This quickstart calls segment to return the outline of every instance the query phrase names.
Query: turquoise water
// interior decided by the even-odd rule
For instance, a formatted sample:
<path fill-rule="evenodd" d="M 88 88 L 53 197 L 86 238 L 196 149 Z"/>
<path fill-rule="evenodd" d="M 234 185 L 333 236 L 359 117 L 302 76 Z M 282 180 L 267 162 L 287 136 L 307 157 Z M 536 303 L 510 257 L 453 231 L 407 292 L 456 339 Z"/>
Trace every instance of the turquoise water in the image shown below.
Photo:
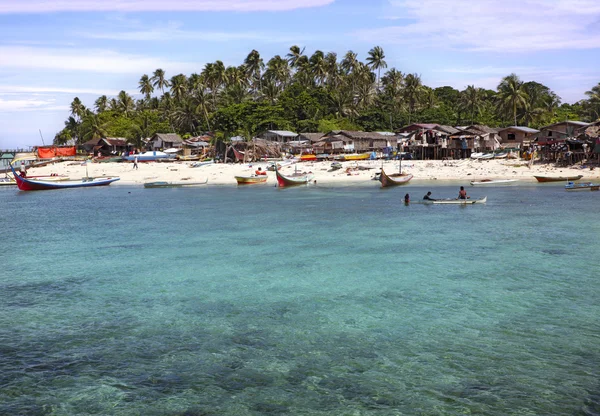
<path fill-rule="evenodd" d="M 414 187 L 381 190 L 374 184 L 341 188 L 206 187 L 194 189 L 148 189 L 119 186 L 30 193 L 0 188 L 0 209 L 4 239 L 0 289 L 0 415 L 583 415 L 600 414 L 600 349 L 598 255 L 600 251 L 598 213 L 600 193 L 565 193 L 559 185 L 481 189 L 467 189 L 472 197 L 488 195 L 487 205 L 453 206 L 400 205 L 406 191 L 416 200 L 431 188 L 435 197 L 455 196 L 458 186 Z"/>

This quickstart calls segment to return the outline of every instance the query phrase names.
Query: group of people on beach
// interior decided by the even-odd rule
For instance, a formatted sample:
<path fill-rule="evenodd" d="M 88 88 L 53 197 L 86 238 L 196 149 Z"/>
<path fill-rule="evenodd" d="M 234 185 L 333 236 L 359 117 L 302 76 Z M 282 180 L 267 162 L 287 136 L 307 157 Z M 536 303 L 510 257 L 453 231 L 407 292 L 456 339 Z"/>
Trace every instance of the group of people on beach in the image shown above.
<path fill-rule="evenodd" d="M 459 191 L 458 198 L 459 199 L 469 199 L 470 197 L 468 196 L 464 186 L 461 186 Z M 423 200 L 431 201 L 435 201 L 437 199 L 432 198 L 432 192 L 428 191 L 426 195 L 423 198 Z M 410 195 L 407 193 L 404 198 L 404 202 L 407 204 L 410 203 Z"/>

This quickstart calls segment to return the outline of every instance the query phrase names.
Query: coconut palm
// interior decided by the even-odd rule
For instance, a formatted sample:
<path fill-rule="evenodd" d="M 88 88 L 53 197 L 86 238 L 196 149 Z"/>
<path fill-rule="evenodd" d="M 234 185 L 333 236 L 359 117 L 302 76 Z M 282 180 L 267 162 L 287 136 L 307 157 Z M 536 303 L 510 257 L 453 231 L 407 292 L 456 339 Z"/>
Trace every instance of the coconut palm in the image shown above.
<path fill-rule="evenodd" d="M 84 117 L 81 126 L 81 141 L 85 142 L 89 140 L 102 138 L 107 136 L 106 128 L 109 123 L 101 123 L 100 118 L 95 114 L 89 111 Z"/>
<path fill-rule="evenodd" d="M 409 112 L 409 116 L 408 123 L 410 124 L 412 115 L 420 102 L 421 94 L 423 87 L 421 79 L 418 74 L 408 74 L 404 79 L 404 87 L 402 92 L 405 100 L 408 106 Z"/>
<path fill-rule="evenodd" d="M 154 86 L 153 86 L 149 76 L 145 73 L 140 79 L 139 84 L 138 82 L 140 94 L 141 92 L 145 97 L 148 101 L 150 99 L 150 95 L 152 94 L 154 90 Z"/>
<path fill-rule="evenodd" d="M 288 60 L 289 66 L 293 69 L 294 69 L 298 66 L 298 62 L 303 55 L 304 51 L 305 48 L 300 49 L 300 47 L 296 45 L 290 47 L 290 51 L 286 56 Z"/>
<path fill-rule="evenodd" d="M 324 54 L 321 50 L 316 50 L 310 58 L 309 61 L 311 67 L 311 71 L 318 85 L 322 85 L 327 73 L 326 67 L 326 63 L 324 58 Z"/>
<path fill-rule="evenodd" d="M 105 112 L 108 107 L 108 99 L 106 95 L 102 95 L 97 99 L 96 100 L 94 104 L 95 108 L 98 113 Z"/>
<path fill-rule="evenodd" d="M 256 99 L 261 86 L 262 71 L 264 67 L 264 63 L 258 51 L 252 50 L 244 60 L 244 66 L 246 70 L 246 75 L 249 79 L 249 83 L 252 87 Z"/>
<path fill-rule="evenodd" d="M 471 116 L 471 124 L 475 124 L 475 115 L 480 115 L 483 103 L 483 99 L 482 90 L 479 88 L 477 88 L 473 85 L 469 85 L 465 90 L 460 93 L 459 104 L 460 110 L 465 112 Z"/>
<path fill-rule="evenodd" d="M 516 74 L 513 73 L 503 78 L 497 88 L 498 109 L 504 114 L 509 114 L 513 117 L 515 127 L 517 124 L 517 114 L 520 109 L 525 107 L 527 100 L 527 95 L 523 87 L 523 83 Z"/>
<path fill-rule="evenodd" d="M 381 68 L 387 68 L 387 64 L 385 60 L 384 61 L 385 55 L 383 49 L 379 46 L 377 46 L 373 48 L 368 52 L 367 65 L 373 70 L 377 70 L 378 75 L 377 76 L 377 84 L 379 88 L 380 72 Z"/>
<path fill-rule="evenodd" d="M 195 110 L 196 114 L 202 115 L 206 123 L 208 131 L 210 129 L 209 112 L 210 109 L 209 104 L 209 95 L 203 85 L 198 84 L 192 93 L 192 98 L 194 103 L 196 107 Z"/>
<path fill-rule="evenodd" d="M 78 97 L 75 97 L 70 105 L 71 115 L 75 116 L 80 121 L 82 117 L 85 113 L 86 108 L 82 103 Z"/>
<path fill-rule="evenodd" d="M 187 77 L 183 74 L 179 74 L 172 77 L 170 81 L 170 90 L 172 97 L 178 102 L 182 101 L 185 97 L 188 90 L 188 82 Z"/>
<path fill-rule="evenodd" d="M 164 88 L 168 88 L 170 85 L 169 81 L 166 79 L 165 72 L 164 70 L 159 68 L 155 70 L 151 79 L 153 87 L 159 88 L 164 95 Z"/>
<path fill-rule="evenodd" d="M 589 91 L 584 93 L 589 97 L 585 104 L 588 109 L 593 120 L 600 118 L 600 82 Z"/>
<path fill-rule="evenodd" d="M 346 74 L 348 74 L 354 71 L 356 67 L 359 62 L 357 58 L 357 54 L 354 52 L 350 50 L 345 55 L 341 62 L 340 66 L 344 70 Z"/>
<path fill-rule="evenodd" d="M 135 104 L 133 98 L 126 92 L 122 90 L 119 93 L 117 97 L 117 105 L 116 107 L 118 111 L 126 117 L 130 116 L 134 112 Z"/>

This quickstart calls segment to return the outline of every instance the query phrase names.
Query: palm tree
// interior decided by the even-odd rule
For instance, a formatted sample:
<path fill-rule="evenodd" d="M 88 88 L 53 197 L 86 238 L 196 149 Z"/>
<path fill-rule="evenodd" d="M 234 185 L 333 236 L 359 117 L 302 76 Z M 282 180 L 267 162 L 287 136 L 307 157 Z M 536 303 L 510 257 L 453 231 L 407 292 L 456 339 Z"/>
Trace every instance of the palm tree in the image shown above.
<path fill-rule="evenodd" d="M 473 85 L 469 85 L 465 90 L 460 93 L 459 104 L 460 109 L 464 111 L 471 116 L 471 124 L 475 124 L 475 114 L 480 115 L 483 103 L 482 90 L 479 88 L 477 88 Z"/>
<path fill-rule="evenodd" d="M 373 70 L 378 70 L 377 84 L 379 88 L 379 84 L 380 72 L 381 68 L 387 68 L 387 64 L 385 60 L 384 61 L 385 55 L 383 49 L 379 45 L 373 48 L 368 52 L 367 65 Z"/>
<path fill-rule="evenodd" d="M 98 113 L 105 112 L 108 107 L 108 99 L 106 95 L 102 95 L 95 101 L 94 105 L 97 112 Z"/>
<path fill-rule="evenodd" d="M 555 114 L 557 108 L 559 107 L 561 103 L 561 99 L 556 93 L 552 92 L 550 92 L 546 98 L 545 96 L 544 105 L 545 110 L 550 117 L 551 118 L 553 118 Z"/>
<path fill-rule="evenodd" d="M 258 92 L 262 89 L 261 88 L 262 69 L 264 68 L 263 60 L 260 56 L 259 52 L 253 49 L 244 60 L 244 65 L 246 69 L 246 74 L 250 79 L 249 83 L 252 87 L 256 100 Z"/>
<path fill-rule="evenodd" d="M 346 72 L 344 73 L 349 74 L 354 71 L 358 63 L 357 54 L 350 50 L 345 55 L 341 62 L 341 68 Z"/>
<path fill-rule="evenodd" d="M 85 142 L 89 140 L 102 138 L 107 136 L 106 128 L 108 123 L 102 124 L 98 116 L 92 112 L 88 112 L 84 117 L 81 126 L 81 141 Z"/>
<path fill-rule="evenodd" d="M 409 111 L 409 118 L 408 123 L 410 124 L 412 115 L 416 107 L 420 103 L 421 94 L 423 86 L 420 76 L 417 74 L 409 74 L 405 76 L 404 82 L 403 95 L 408 105 Z"/>
<path fill-rule="evenodd" d="M 133 113 L 135 105 L 133 98 L 126 92 L 122 90 L 119 93 L 117 97 L 117 107 L 118 111 L 122 113 L 126 118 Z"/>
<path fill-rule="evenodd" d="M 588 107 L 593 120 L 600 118 L 600 82 L 589 91 L 584 93 L 589 97 L 586 101 L 586 106 Z"/>
<path fill-rule="evenodd" d="M 170 91 L 174 99 L 178 102 L 182 101 L 186 94 L 188 90 L 188 82 L 187 77 L 183 74 L 179 74 L 172 77 L 170 81 Z"/>
<path fill-rule="evenodd" d="M 75 97 L 70 106 L 71 111 L 71 115 L 75 116 L 80 121 L 85 112 L 86 108 L 82 103 L 78 97 Z"/>
<path fill-rule="evenodd" d="M 310 57 L 309 61 L 312 73 L 315 79 L 319 85 L 322 85 L 327 73 L 325 60 L 323 51 L 318 50 Z"/>
<path fill-rule="evenodd" d="M 162 94 L 164 94 L 164 88 L 168 88 L 170 85 L 168 80 L 166 79 L 164 70 L 159 68 L 155 70 L 151 79 L 153 87 L 156 87 L 160 89 Z"/>
<path fill-rule="evenodd" d="M 296 45 L 290 47 L 290 52 L 286 56 L 288 60 L 289 66 L 293 69 L 294 69 L 298 66 L 298 62 L 303 55 L 304 51 L 305 48 L 300 49 L 300 47 Z"/>
<path fill-rule="evenodd" d="M 514 125 L 517 126 L 517 112 L 526 105 L 527 99 L 527 95 L 523 87 L 523 83 L 516 74 L 513 73 L 503 78 L 497 88 L 498 90 L 498 109 L 505 114 L 511 114 L 514 120 Z"/>
<path fill-rule="evenodd" d="M 205 120 L 208 129 L 210 132 L 209 111 L 209 96 L 206 91 L 203 85 L 197 85 L 192 94 L 193 101 L 196 107 L 194 111 L 198 114 L 202 114 Z"/>
<path fill-rule="evenodd" d="M 150 97 L 154 90 L 154 86 L 153 86 L 149 76 L 145 73 L 140 79 L 139 83 L 138 84 L 140 93 L 144 94 L 145 98 L 149 101 Z"/>

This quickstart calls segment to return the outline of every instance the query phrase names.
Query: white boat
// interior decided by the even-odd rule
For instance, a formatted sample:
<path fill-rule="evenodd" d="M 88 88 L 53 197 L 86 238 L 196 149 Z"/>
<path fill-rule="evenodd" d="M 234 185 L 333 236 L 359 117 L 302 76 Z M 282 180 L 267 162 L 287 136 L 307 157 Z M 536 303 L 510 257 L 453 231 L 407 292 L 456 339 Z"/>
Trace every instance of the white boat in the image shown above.
<path fill-rule="evenodd" d="M 494 158 L 494 153 L 486 153 L 488 154 L 484 154 L 477 159 L 481 160 L 486 160 Z"/>
<path fill-rule="evenodd" d="M 200 161 L 192 163 L 190 166 L 191 167 L 195 168 L 212 164 L 214 164 L 214 160 L 208 160 L 206 161 Z"/>
<path fill-rule="evenodd" d="M 516 179 L 483 179 L 479 181 L 472 181 L 469 183 L 473 186 L 489 186 L 508 185 L 512 185 L 519 181 Z"/>
<path fill-rule="evenodd" d="M 499 152 L 501 153 L 496 153 L 494 156 L 494 158 L 498 159 L 502 158 L 506 158 L 508 156 L 508 152 Z"/>
<path fill-rule="evenodd" d="M 476 153 L 472 153 L 470 157 L 473 159 L 478 159 L 482 157 L 483 155 L 483 153 L 479 152 L 474 152 Z"/>
<path fill-rule="evenodd" d="M 186 181 L 175 181 L 171 182 L 163 181 L 150 182 L 144 183 L 144 188 L 164 188 L 187 187 L 191 187 L 203 185 L 207 184 L 208 178 L 203 181 L 198 182 Z"/>
<path fill-rule="evenodd" d="M 453 204 L 464 205 L 481 204 L 485 204 L 487 201 L 487 196 L 479 199 L 445 199 L 423 200 L 419 200 L 414 202 L 428 205 L 435 204 Z"/>
<path fill-rule="evenodd" d="M 161 159 L 173 159 L 174 161 L 175 156 L 174 154 L 170 154 L 159 151 L 148 151 L 143 153 L 135 154 L 131 154 L 128 156 L 124 157 L 124 160 L 130 161 L 134 161 L 137 156 L 138 162 L 147 161 L 155 161 Z"/>

